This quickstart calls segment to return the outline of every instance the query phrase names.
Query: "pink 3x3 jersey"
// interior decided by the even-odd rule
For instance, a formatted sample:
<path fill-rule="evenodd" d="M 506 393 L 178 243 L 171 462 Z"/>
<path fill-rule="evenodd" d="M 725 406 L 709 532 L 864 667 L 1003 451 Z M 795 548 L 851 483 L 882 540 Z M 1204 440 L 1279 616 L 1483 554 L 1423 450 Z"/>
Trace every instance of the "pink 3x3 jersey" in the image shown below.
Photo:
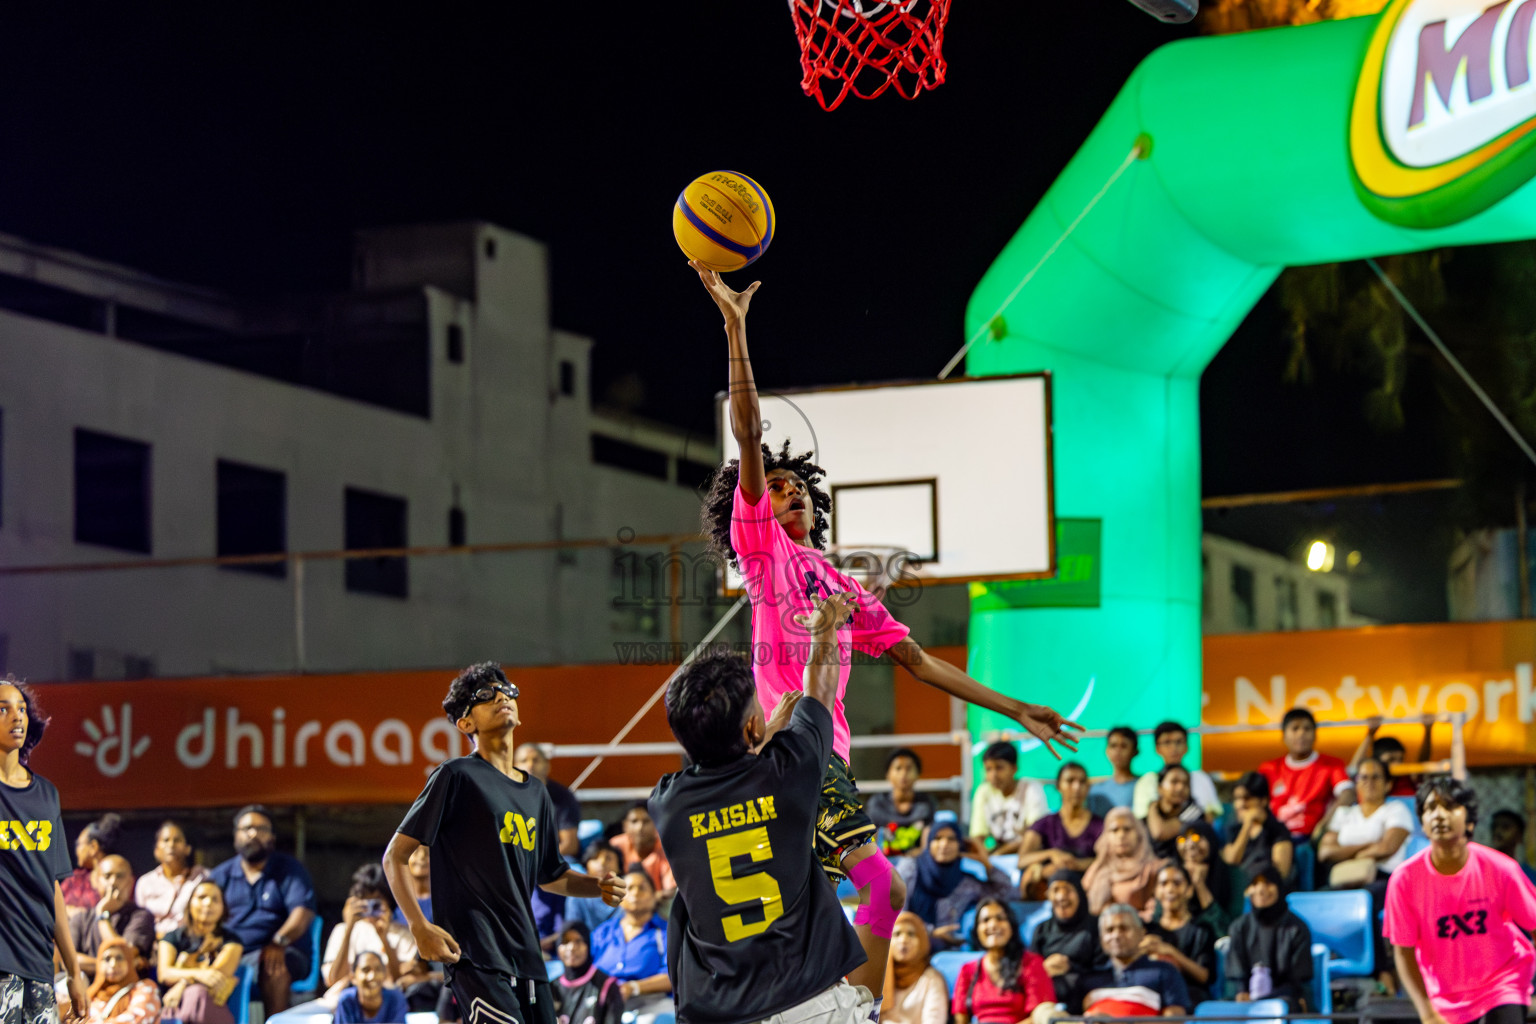
<path fill-rule="evenodd" d="M 844 710 L 844 695 L 849 678 L 852 650 L 877 657 L 907 636 L 910 630 L 898 621 L 856 580 L 838 571 L 822 552 L 796 544 L 776 520 L 766 491 L 754 505 L 737 486 L 734 496 L 730 538 L 752 607 L 752 663 L 759 701 L 768 715 L 785 693 L 803 689 L 803 673 L 809 657 L 810 637 L 793 616 L 812 614 L 815 602 L 839 592 L 857 595 L 852 630 L 839 632 L 839 677 L 836 706 L 833 710 L 834 751 L 846 761 L 850 751 L 850 730 Z"/>
<path fill-rule="evenodd" d="M 1536 889 L 1513 858 L 1475 843 L 1468 843 L 1468 862 L 1454 875 L 1442 875 L 1431 863 L 1429 848 L 1402 863 L 1390 876 L 1385 903 L 1384 935 L 1392 944 L 1413 949 L 1430 1001 L 1449 1024 L 1467 1024 L 1500 1005 L 1528 1005 L 1532 997 L 1532 976 L 1536 953 L 1524 932 L 1536 929 Z"/>

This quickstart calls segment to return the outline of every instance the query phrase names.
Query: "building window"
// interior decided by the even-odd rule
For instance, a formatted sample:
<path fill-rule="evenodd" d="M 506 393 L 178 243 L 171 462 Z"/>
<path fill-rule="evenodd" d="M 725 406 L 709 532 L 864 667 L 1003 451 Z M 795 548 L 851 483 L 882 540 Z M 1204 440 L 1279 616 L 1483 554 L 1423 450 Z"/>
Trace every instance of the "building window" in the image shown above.
<path fill-rule="evenodd" d="M 459 364 L 463 362 L 464 356 L 464 332 L 462 326 L 455 324 L 448 324 L 446 331 L 446 358 L 450 363 Z"/>
<path fill-rule="evenodd" d="M 487 237 L 484 242 L 484 251 L 486 259 L 491 260 L 495 260 L 497 253 L 497 247 L 495 239 Z"/>
<path fill-rule="evenodd" d="M 1233 619 L 1234 625 L 1239 628 L 1252 629 L 1255 623 L 1254 606 L 1254 575 L 1251 569 L 1234 563 L 1231 567 L 1231 588 Z"/>
<path fill-rule="evenodd" d="M 1285 576 L 1275 576 L 1275 588 L 1277 619 L 1277 628 L 1281 630 L 1294 630 L 1299 628 L 1299 610 L 1298 589 L 1295 581 Z"/>
<path fill-rule="evenodd" d="M 405 499 L 347 487 L 345 491 L 344 543 L 347 551 L 407 547 L 407 503 Z M 347 559 L 344 584 L 348 591 L 402 598 L 408 597 L 408 573 L 406 559 L 399 557 Z"/>
<path fill-rule="evenodd" d="M 69 680 L 92 680 L 95 676 L 95 654 L 94 649 L 69 647 L 67 651 L 66 675 Z"/>
<path fill-rule="evenodd" d="M 569 397 L 576 395 L 576 366 L 571 360 L 561 360 L 559 364 L 559 386 L 560 394 Z"/>
<path fill-rule="evenodd" d="M 1320 590 L 1317 594 L 1317 619 L 1319 628 L 1338 628 L 1338 603 L 1336 595 L 1330 591 Z"/>
<path fill-rule="evenodd" d="M 124 678 L 130 680 L 150 679 L 155 677 L 155 664 L 153 658 L 130 655 L 125 655 L 123 660 L 124 668 Z"/>
<path fill-rule="evenodd" d="M 3 514 L 4 502 L 3 498 L 4 492 L 4 428 L 3 409 L 0 409 L 0 526 L 3 526 L 4 519 Z M 0 666 L 0 671 L 3 671 L 3 666 Z"/>
<path fill-rule="evenodd" d="M 665 453 L 600 434 L 592 434 L 591 439 L 593 462 L 631 471 L 664 480 L 668 478 L 668 457 Z"/>
<path fill-rule="evenodd" d="M 151 488 L 150 484 L 151 446 L 145 443 L 77 428 L 75 434 L 74 482 L 75 502 L 74 535 L 76 542 L 147 554 L 151 552 Z"/>
<path fill-rule="evenodd" d="M 219 459 L 216 468 L 217 556 L 286 553 L 286 478 L 284 473 Z M 287 577 L 285 561 L 223 567 L 281 578 Z"/>
<path fill-rule="evenodd" d="M 467 544 L 467 539 L 466 517 L 464 512 L 461 508 L 455 507 L 448 511 L 448 543 L 450 547 L 461 547 Z"/>
<path fill-rule="evenodd" d="M 680 457 L 676 461 L 677 484 L 699 492 L 712 479 L 717 467 L 711 464 L 707 464 Z"/>

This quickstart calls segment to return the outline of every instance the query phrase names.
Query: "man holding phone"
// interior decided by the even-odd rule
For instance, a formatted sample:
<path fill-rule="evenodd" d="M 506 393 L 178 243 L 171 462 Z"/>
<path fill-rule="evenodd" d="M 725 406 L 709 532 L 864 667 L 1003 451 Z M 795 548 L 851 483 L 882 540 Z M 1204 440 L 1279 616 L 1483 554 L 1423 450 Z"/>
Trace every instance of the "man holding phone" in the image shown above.
<path fill-rule="evenodd" d="M 343 907 L 343 921 L 334 928 L 327 943 L 322 963 L 322 971 L 327 987 L 327 995 L 338 994 L 352 982 L 351 967 L 357 956 L 365 952 L 378 953 L 383 961 L 387 980 L 402 990 L 427 977 L 418 970 L 416 943 L 408 928 L 394 919 L 394 905 L 382 867 L 376 863 L 365 863 L 354 872 L 348 897 Z"/>

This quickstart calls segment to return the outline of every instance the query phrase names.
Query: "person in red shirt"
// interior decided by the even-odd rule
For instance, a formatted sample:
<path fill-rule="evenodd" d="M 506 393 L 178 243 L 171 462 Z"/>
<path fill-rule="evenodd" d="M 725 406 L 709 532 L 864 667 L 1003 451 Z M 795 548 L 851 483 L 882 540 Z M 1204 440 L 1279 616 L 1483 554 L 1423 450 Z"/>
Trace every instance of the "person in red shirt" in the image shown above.
<path fill-rule="evenodd" d="M 978 904 L 972 940 L 984 951 L 982 958 L 962 966 L 954 988 L 952 1006 L 955 1024 L 1015 1024 L 1026 1021 L 1041 1004 L 1054 1005 L 1056 997 L 1054 985 L 1044 966 L 1044 958 L 1026 950 L 1017 922 L 1007 903 L 990 896 Z"/>
<path fill-rule="evenodd" d="M 1293 708 L 1284 715 L 1281 732 L 1289 754 L 1260 764 L 1258 772 L 1270 782 L 1270 807 L 1275 816 L 1295 836 L 1308 837 L 1328 813 L 1339 797 L 1354 788 L 1343 760 L 1315 750 L 1316 723 L 1312 714 L 1304 708 Z"/>

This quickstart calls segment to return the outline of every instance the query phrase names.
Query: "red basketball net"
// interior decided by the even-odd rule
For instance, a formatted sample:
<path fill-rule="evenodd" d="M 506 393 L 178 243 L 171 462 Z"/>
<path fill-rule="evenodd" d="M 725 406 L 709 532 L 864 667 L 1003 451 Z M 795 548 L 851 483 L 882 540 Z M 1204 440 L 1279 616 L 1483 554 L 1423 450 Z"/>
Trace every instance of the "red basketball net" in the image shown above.
<path fill-rule="evenodd" d="M 835 109 L 850 93 L 864 99 L 874 99 L 893 86 L 902 97 L 911 99 L 924 89 L 931 89 L 943 83 L 947 66 L 942 55 L 942 38 L 951 0 L 788 0 L 802 52 L 802 89 L 829 111 Z"/>

